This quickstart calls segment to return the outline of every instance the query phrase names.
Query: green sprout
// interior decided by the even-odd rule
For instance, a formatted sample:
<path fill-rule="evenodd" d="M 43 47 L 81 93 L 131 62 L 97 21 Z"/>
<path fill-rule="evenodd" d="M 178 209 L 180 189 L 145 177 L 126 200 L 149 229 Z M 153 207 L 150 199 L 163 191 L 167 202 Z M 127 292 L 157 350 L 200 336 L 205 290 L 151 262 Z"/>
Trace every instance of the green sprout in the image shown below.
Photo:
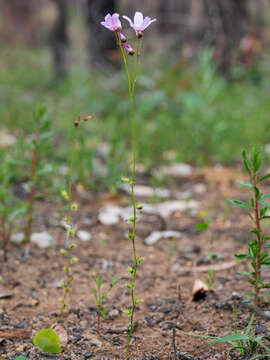
<path fill-rule="evenodd" d="M 105 291 L 102 291 L 102 279 L 99 275 L 97 276 L 93 276 L 93 280 L 95 281 L 96 287 L 91 288 L 91 290 L 94 295 L 96 300 L 97 312 L 98 317 L 97 318 L 97 324 L 98 330 L 100 330 L 101 320 L 102 315 L 104 319 L 107 315 L 107 310 L 103 305 L 109 293 L 112 289 L 112 288 L 118 284 L 121 279 L 114 276 L 113 277 L 109 286 Z"/>
<path fill-rule="evenodd" d="M 270 296 L 270 294 L 262 291 L 269 288 L 270 288 L 270 282 L 265 282 L 262 276 L 262 272 L 266 269 L 270 268 L 270 258 L 268 254 L 264 249 L 269 248 L 270 244 L 266 244 L 267 240 L 269 240 L 270 236 L 265 236 L 262 229 L 262 221 L 266 220 L 270 218 L 267 214 L 270 204 L 267 200 L 270 198 L 270 194 L 264 195 L 260 186 L 266 179 L 270 178 L 270 174 L 267 174 L 261 177 L 260 170 L 263 158 L 262 152 L 254 148 L 249 159 L 244 151 L 242 155 L 244 165 L 249 177 L 250 182 L 246 182 L 239 180 L 238 183 L 246 187 L 252 191 L 253 195 L 248 202 L 245 202 L 237 200 L 227 200 L 231 203 L 249 211 L 249 216 L 254 226 L 249 230 L 255 237 L 249 242 L 247 253 L 234 255 L 240 262 L 246 259 L 249 260 L 252 270 L 247 272 L 239 272 L 243 275 L 247 276 L 250 284 L 252 284 L 254 290 L 245 294 L 247 296 L 252 296 L 254 299 L 254 304 L 259 307 L 262 303 L 262 297 Z"/>

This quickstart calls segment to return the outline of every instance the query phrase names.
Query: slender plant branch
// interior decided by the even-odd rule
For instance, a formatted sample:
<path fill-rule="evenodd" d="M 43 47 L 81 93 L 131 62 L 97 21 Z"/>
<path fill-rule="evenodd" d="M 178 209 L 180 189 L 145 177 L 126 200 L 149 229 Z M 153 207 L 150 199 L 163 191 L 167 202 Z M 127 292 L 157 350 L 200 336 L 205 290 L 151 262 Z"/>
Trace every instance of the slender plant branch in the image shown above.
<path fill-rule="evenodd" d="M 33 218 L 32 214 L 33 210 L 33 206 L 35 194 L 36 176 L 37 154 L 37 150 L 40 132 L 40 128 L 41 120 L 40 116 L 38 115 L 36 131 L 35 132 L 34 142 L 34 146 L 31 164 L 31 185 L 29 198 L 28 209 L 26 217 L 26 224 L 24 236 L 24 241 L 25 243 L 29 243 L 32 230 L 32 226 Z"/>
<path fill-rule="evenodd" d="M 254 196 L 255 204 L 254 208 L 255 218 L 255 222 L 257 230 L 256 234 L 258 243 L 258 253 L 255 260 L 255 291 L 254 300 L 256 305 L 260 307 L 260 295 L 259 297 L 260 287 L 259 279 L 261 276 L 261 264 L 259 260 L 261 257 L 262 243 L 261 232 L 260 217 L 259 208 L 258 197 L 256 192 L 257 182 L 257 175 L 255 171 L 253 169 L 252 179 L 253 177 Z"/>

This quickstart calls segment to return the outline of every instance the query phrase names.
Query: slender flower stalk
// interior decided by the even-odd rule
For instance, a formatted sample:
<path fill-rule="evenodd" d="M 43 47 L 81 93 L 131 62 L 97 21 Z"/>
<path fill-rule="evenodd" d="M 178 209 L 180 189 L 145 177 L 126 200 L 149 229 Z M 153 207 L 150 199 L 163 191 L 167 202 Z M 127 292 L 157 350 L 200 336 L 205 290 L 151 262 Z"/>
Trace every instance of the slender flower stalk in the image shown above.
<path fill-rule="evenodd" d="M 131 128 L 133 160 L 131 179 L 127 178 L 122 178 L 123 181 L 131 185 L 131 198 L 133 210 L 133 216 L 128 220 L 132 225 L 132 231 L 127 234 L 132 244 L 133 262 L 132 266 L 129 266 L 129 272 L 131 276 L 131 280 L 126 284 L 131 292 L 131 309 L 123 310 L 130 318 L 130 322 L 126 350 L 126 360 L 129 360 L 129 350 L 134 328 L 134 317 L 136 308 L 142 300 L 135 298 L 135 288 L 137 271 L 139 264 L 145 259 L 141 257 L 137 257 L 136 246 L 136 231 L 137 211 L 142 209 L 141 205 L 136 204 L 134 191 L 136 168 L 136 142 L 135 119 L 135 95 L 136 85 L 140 70 L 140 60 L 143 34 L 141 33 L 153 22 L 157 20 L 155 19 L 151 20 L 149 17 L 143 18 L 143 14 L 139 12 L 136 12 L 134 18 L 134 23 L 126 16 L 122 17 L 129 21 L 130 25 L 136 32 L 136 44 L 135 51 L 126 41 L 126 37 L 121 32 L 122 27 L 119 18 L 118 14 L 108 15 L 105 17 L 105 21 L 100 23 L 115 34 L 117 44 L 121 52 L 126 72 L 128 83 L 128 89 L 131 107 Z M 132 55 L 136 54 L 133 59 L 132 73 L 130 70 L 128 64 L 128 56 Z"/>
<path fill-rule="evenodd" d="M 143 258 L 138 258 L 136 250 L 136 231 L 137 209 L 137 205 L 136 205 L 134 188 L 135 184 L 136 164 L 136 142 L 135 119 L 135 103 L 134 103 L 136 83 L 139 75 L 140 66 L 140 52 L 142 44 L 142 40 L 136 39 L 136 59 L 134 59 L 133 66 L 132 76 L 130 75 L 130 71 L 128 65 L 127 58 L 127 54 L 133 55 L 134 52 L 131 54 L 127 48 L 127 53 L 126 53 L 123 49 L 123 44 L 121 44 L 121 38 L 117 35 L 117 41 L 122 53 L 124 63 L 127 75 L 128 82 L 129 94 L 131 106 L 131 129 L 132 137 L 133 159 L 132 174 L 131 179 L 127 179 L 131 186 L 131 196 L 133 211 L 133 216 L 129 220 L 132 225 L 132 232 L 128 233 L 128 236 L 132 243 L 133 259 L 133 266 L 129 266 L 129 271 L 132 276 L 132 281 L 126 285 L 131 289 L 131 299 L 132 303 L 131 310 L 124 311 L 130 316 L 130 323 L 127 343 L 126 348 L 126 359 L 129 360 L 129 350 L 132 336 L 134 328 L 134 320 L 135 312 L 137 305 L 142 301 L 135 298 L 135 287 L 137 271 L 138 266 L 143 260 Z"/>

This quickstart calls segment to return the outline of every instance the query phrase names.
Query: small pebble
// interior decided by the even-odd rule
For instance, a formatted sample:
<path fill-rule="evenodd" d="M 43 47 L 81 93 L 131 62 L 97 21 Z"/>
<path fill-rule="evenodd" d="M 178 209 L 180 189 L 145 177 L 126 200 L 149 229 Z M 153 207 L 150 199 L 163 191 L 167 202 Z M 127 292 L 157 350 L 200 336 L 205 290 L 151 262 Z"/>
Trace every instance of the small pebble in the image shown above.
<path fill-rule="evenodd" d="M 95 338 L 91 340 L 90 343 L 93 347 L 94 346 L 101 347 L 102 346 L 102 342 L 99 340 Z"/>
<path fill-rule="evenodd" d="M 111 310 L 108 314 L 108 316 L 110 319 L 114 319 L 119 316 L 119 311 L 116 309 Z"/>
<path fill-rule="evenodd" d="M 80 240 L 84 242 L 88 242 L 92 239 L 92 235 L 87 231 L 83 230 L 79 230 L 78 232 L 77 230 L 77 236 Z"/>

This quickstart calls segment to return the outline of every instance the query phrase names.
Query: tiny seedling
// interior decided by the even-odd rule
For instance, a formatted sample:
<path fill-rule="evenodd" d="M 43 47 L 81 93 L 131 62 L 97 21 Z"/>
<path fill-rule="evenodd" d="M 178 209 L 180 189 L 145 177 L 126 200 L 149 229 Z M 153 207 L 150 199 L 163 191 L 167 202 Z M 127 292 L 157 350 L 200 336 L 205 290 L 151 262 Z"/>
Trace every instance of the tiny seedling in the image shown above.
<path fill-rule="evenodd" d="M 249 230 L 255 237 L 249 242 L 247 254 L 234 254 L 239 261 L 249 259 L 252 270 L 251 272 L 239 272 L 243 275 L 247 276 L 254 289 L 254 291 L 244 294 L 247 296 L 252 296 L 254 299 L 254 304 L 259 307 L 262 303 L 262 297 L 270 296 L 270 293 L 261 292 L 270 287 L 270 282 L 264 282 L 262 275 L 263 270 L 270 268 L 270 258 L 268 254 L 264 249 L 270 247 L 270 244 L 266 244 L 266 241 L 270 239 L 270 236 L 265 236 L 262 229 L 262 221 L 270 219 L 267 212 L 270 207 L 270 202 L 266 200 L 270 198 L 270 194 L 264 196 L 260 185 L 267 179 L 270 178 L 270 173 L 263 176 L 261 176 L 260 171 L 263 158 L 262 152 L 260 150 L 254 149 L 251 154 L 250 158 L 248 158 L 246 152 L 244 150 L 242 156 L 245 168 L 249 176 L 250 182 L 246 182 L 238 180 L 238 183 L 248 188 L 253 192 L 253 196 L 250 198 L 249 202 L 245 202 L 237 200 L 227 200 L 231 203 L 249 211 L 249 216 L 254 226 Z"/>
<path fill-rule="evenodd" d="M 34 341 L 34 345 L 40 349 L 44 352 L 51 354 L 57 354 L 62 352 L 60 341 L 59 337 L 55 331 L 50 328 L 46 329 L 43 329 L 38 332 L 35 336 Z"/>
<path fill-rule="evenodd" d="M 116 277 L 117 276 L 113 276 L 112 280 L 108 288 L 104 291 L 102 291 L 102 279 L 99 275 L 97 276 L 93 276 L 93 279 L 96 285 L 96 287 L 91 288 L 92 292 L 94 295 L 96 300 L 97 312 L 98 318 L 97 316 L 97 321 L 98 331 L 100 328 L 101 321 L 101 317 L 102 315 L 104 319 L 105 318 L 107 314 L 107 310 L 103 305 L 109 293 L 112 289 L 112 288 L 118 284 L 121 279 Z"/>
<path fill-rule="evenodd" d="M 214 277 L 214 271 L 215 270 L 211 269 L 209 270 L 208 271 L 208 277 L 206 281 L 207 286 L 210 291 L 214 289 L 215 284 Z"/>

